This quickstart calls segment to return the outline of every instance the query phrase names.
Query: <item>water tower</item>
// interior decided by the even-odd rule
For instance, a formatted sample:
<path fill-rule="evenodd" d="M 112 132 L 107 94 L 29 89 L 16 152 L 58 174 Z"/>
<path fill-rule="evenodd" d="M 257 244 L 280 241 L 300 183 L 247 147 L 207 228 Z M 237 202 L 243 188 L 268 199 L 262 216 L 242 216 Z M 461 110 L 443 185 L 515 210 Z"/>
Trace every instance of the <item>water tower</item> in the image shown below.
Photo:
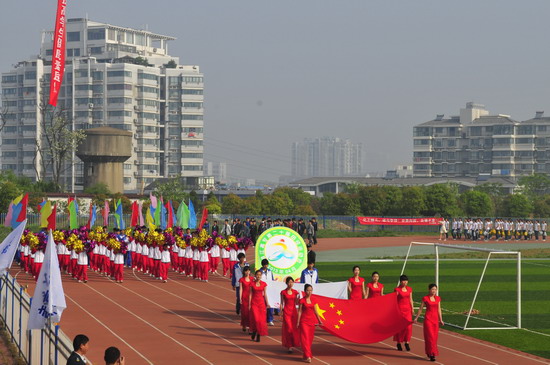
<path fill-rule="evenodd" d="M 86 130 L 86 139 L 78 147 L 76 154 L 84 163 L 84 188 L 100 183 L 105 184 L 112 193 L 124 192 L 123 173 L 123 163 L 131 157 L 132 153 L 132 132 L 120 129 L 108 127 L 99 127 Z"/>

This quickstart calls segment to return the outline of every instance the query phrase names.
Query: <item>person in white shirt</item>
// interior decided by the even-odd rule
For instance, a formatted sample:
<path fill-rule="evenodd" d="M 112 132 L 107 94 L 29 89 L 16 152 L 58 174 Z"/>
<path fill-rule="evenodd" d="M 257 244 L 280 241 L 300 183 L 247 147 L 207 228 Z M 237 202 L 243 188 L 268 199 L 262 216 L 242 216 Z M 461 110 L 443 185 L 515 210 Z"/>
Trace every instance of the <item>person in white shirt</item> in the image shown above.
<path fill-rule="evenodd" d="M 309 260 L 307 268 L 302 271 L 300 279 L 300 283 L 303 284 L 308 284 L 313 285 L 317 283 L 319 278 L 318 272 L 317 268 L 314 267 L 315 263 Z"/>
<path fill-rule="evenodd" d="M 73 344 L 73 351 L 67 360 L 67 365 L 86 365 L 87 361 L 84 355 L 88 352 L 89 348 L 89 339 L 86 335 L 80 334 L 74 337 Z"/>
<path fill-rule="evenodd" d="M 210 271 L 214 274 L 218 274 L 217 271 L 219 264 L 221 254 L 220 247 L 219 245 L 215 244 L 214 243 L 210 250 L 210 263 L 211 263 L 210 267 Z"/>
<path fill-rule="evenodd" d="M 159 266 L 159 279 L 166 283 L 168 278 L 168 271 L 170 264 L 171 259 L 170 254 L 170 246 L 166 243 L 161 249 L 159 246 L 160 256 L 161 256 Z"/>
<path fill-rule="evenodd" d="M 208 282 L 209 267 L 210 265 L 208 253 L 206 247 L 199 247 L 199 263 L 200 267 L 199 272 L 199 280 L 206 282 Z"/>

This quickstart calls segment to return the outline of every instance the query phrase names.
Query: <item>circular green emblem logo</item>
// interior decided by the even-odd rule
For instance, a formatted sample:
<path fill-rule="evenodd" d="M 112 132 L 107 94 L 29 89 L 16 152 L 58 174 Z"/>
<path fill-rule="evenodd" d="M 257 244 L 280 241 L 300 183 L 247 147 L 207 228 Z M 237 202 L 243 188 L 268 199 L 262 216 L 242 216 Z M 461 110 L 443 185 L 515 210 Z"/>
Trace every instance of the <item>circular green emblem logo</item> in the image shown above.
<path fill-rule="evenodd" d="M 286 227 L 273 227 L 263 232 L 256 242 L 255 261 L 257 270 L 261 267 L 261 260 L 265 258 L 269 260 L 269 268 L 271 269 L 276 280 L 281 280 L 289 276 L 296 278 L 300 276 L 302 271 L 307 267 L 307 247 L 302 237 L 295 231 Z"/>

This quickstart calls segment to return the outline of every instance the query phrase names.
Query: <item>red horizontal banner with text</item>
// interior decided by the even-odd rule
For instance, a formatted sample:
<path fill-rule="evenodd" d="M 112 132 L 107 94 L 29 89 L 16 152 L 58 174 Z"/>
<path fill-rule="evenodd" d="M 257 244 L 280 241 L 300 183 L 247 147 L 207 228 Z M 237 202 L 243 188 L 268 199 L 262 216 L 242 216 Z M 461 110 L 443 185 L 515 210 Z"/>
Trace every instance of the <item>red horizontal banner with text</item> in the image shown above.
<path fill-rule="evenodd" d="M 439 225 L 441 221 L 441 218 L 395 218 L 373 217 L 356 217 L 361 225 Z"/>

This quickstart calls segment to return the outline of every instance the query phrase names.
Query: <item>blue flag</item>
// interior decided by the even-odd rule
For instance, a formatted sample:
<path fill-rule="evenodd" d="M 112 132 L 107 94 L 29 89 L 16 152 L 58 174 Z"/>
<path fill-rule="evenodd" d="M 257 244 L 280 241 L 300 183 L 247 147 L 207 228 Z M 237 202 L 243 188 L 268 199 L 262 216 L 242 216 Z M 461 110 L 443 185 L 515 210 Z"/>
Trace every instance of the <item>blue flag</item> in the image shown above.
<path fill-rule="evenodd" d="M 196 229 L 197 225 L 197 219 L 193 204 L 191 199 L 189 199 L 189 228 L 192 229 Z"/>
<path fill-rule="evenodd" d="M 115 214 L 115 220 L 117 228 L 121 229 L 121 230 L 125 229 L 125 223 L 123 217 L 123 210 L 122 205 L 120 199 L 116 205 Z"/>
<path fill-rule="evenodd" d="M 167 210 L 164 204 L 161 203 L 160 205 L 161 206 L 156 208 L 159 209 L 160 207 L 160 228 L 164 230 L 167 228 Z"/>

